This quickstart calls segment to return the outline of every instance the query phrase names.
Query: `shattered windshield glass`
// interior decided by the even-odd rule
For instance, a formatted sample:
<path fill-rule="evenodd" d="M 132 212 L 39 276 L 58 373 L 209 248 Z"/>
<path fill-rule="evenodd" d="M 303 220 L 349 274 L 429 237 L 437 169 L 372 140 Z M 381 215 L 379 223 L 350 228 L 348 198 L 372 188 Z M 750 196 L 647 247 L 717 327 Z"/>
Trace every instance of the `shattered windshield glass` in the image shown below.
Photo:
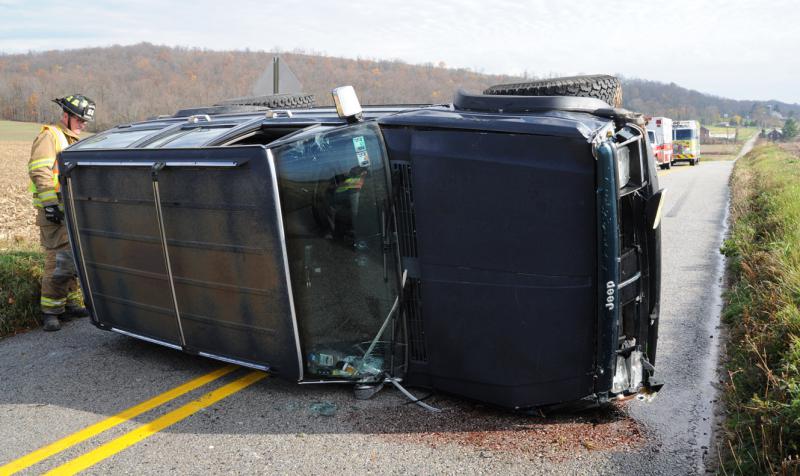
<path fill-rule="evenodd" d="M 389 190 L 384 148 L 378 127 L 371 123 L 308 134 L 296 141 L 272 149 L 275 159 L 295 306 L 307 373 L 317 377 L 354 380 L 378 379 L 392 365 L 394 325 L 397 312 L 398 282 L 397 261 L 391 246 L 391 213 L 388 203 Z"/>

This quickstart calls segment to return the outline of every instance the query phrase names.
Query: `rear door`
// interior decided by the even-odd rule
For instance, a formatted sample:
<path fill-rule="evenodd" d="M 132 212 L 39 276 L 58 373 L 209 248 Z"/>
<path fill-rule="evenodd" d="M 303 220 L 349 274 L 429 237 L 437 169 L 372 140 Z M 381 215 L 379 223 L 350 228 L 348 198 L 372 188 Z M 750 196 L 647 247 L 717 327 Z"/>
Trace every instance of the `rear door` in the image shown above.
<path fill-rule="evenodd" d="M 286 253 L 274 165 L 262 146 L 183 149 L 78 150 L 62 152 L 60 159 L 67 219 L 86 300 L 93 310 L 93 320 L 98 326 L 195 353 L 259 368 L 268 368 L 288 378 L 301 380 L 303 372 L 287 266 Z"/>

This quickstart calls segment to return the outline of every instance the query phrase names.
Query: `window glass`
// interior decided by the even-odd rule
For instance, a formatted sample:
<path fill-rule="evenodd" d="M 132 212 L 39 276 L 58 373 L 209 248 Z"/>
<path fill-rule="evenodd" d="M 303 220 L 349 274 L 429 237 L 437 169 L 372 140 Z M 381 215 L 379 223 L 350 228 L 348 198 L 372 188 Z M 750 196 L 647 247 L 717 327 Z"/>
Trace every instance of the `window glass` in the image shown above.
<path fill-rule="evenodd" d="M 676 129 L 675 132 L 675 139 L 678 140 L 689 140 L 695 138 L 693 134 L 693 130 L 691 129 Z"/>
<path fill-rule="evenodd" d="M 331 130 L 304 134 L 302 138 L 272 149 L 275 160 L 286 238 L 294 301 L 307 373 L 322 378 L 349 379 L 377 379 L 391 365 L 393 325 L 382 335 L 377 334 L 393 308 L 398 292 L 396 259 L 391 246 L 385 246 L 391 233 L 388 200 L 388 187 L 384 148 L 378 127 L 373 124 L 360 124 Z M 374 341 L 374 350 L 366 355 Z"/>
<path fill-rule="evenodd" d="M 160 129 L 124 129 L 111 131 L 93 136 L 82 141 L 74 147 L 77 149 L 89 149 L 112 148 L 124 148 L 133 143 L 149 135 L 156 134 Z"/>
<path fill-rule="evenodd" d="M 180 129 L 147 145 L 146 148 L 153 148 L 168 147 L 172 148 L 185 147 L 195 147 L 200 146 L 229 131 L 232 126 L 226 126 L 222 127 L 199 127 L 188 129 Z"/>

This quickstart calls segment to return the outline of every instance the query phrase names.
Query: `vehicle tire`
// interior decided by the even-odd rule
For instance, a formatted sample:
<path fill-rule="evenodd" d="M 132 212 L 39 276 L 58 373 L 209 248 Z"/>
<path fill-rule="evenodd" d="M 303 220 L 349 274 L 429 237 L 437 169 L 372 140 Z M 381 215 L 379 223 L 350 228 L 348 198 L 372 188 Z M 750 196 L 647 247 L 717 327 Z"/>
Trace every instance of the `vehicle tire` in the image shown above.
<path fill-rule="evenodd" d="M 289 108 L 293 109 L 302 108 L 309 108 L 314 106 L 314 96 L 303 94 L 277 94 L 275 95 L 258 96 L 235 98 L 223 101 L 217 104 L 220 106 L 256 106 L 272 108 Z"/>
<path fill-rule="evenodd" d="M 689 161 L 691 166 L 693 166 L 697 165 L 697 159 L 693 159 Z"/>
<path fill-rule="evenodd" d="M 551 96 L 575 96 L 596 98 L 604 101 L 614 107 L 620 107 L 622 102 L 622 91 L 621 84 L 618 78 L 608 75 L 584 75 L 579 76 L 545 79 L 521 83 L 494 85 L 485 90 L 482 94 L 491 95 Z"/>
<path fill-rule="evenodd" d="M 672 165 L 672 161 L 670 161 L 665 164 L 664 168 L 668 170 L 671 169 Z"/>

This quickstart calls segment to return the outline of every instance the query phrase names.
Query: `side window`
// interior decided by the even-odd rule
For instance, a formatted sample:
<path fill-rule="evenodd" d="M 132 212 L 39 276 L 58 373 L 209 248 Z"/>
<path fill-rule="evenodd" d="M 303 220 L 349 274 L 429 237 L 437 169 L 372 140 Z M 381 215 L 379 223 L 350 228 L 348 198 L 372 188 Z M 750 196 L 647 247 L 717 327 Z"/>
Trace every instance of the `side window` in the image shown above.
<path fill-rule="evenodd" d="M 145 146 L 147 148 L 158 148 L 167 147 L 171 148 L 182 147 L 196 147 L 208 142 L 215 138 L 220 136 L 228 131 L 233 126 L 224 126 L 220 127 L 197 127 L 186 129 L 180 129 Z"/>
<path fill-rule="evenodd" d="M 74 146 L 74 149 L 102 149 L 123 148 L 147 136 L 158 133 L 160 129 L 128 129 L 124 130 L 113 130 L 109 132 L 98 134 L 83 140 Z"/>

